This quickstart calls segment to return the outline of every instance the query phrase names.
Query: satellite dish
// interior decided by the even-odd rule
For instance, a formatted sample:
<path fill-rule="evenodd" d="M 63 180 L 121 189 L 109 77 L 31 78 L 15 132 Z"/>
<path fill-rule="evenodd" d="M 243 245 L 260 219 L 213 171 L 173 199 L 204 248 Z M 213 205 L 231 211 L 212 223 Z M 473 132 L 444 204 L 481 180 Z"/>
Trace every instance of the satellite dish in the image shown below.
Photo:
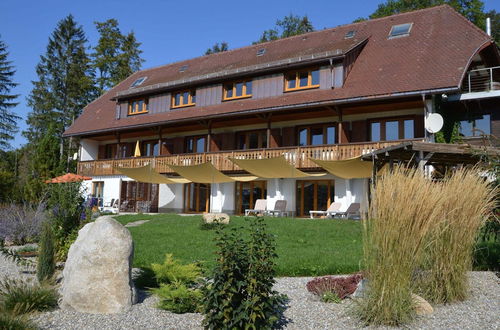
<path fill-rule="evenodd" d="M 78 153 L 75 152 L 73 156 L 73 160 L 77 160 L 78 158 Z"/>
<path fill-rule="evenodd" d="M 433 134 L 438 132 L 442 129 L 444 121 L 442 116 L 440 114 L 436 113 L 429 113 L 425 120 L 425 127 L 428 132 Z"/>

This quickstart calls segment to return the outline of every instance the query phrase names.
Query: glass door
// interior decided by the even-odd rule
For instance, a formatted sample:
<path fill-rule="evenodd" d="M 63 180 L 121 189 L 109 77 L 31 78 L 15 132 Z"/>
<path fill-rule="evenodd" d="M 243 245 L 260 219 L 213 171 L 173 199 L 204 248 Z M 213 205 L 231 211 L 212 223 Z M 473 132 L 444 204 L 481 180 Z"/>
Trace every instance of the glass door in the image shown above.
<path fill-rule="evenodd" d="M 184 212 L 189 213 L 198 213 L 209 212 L 210 206 L 210 184 L 194 183 L 184 184 Z"/>
<path fill-rule="evenodd" d="M 266 199 L 267 195 L 267 181 L 254 181 L 250 182 L 236 182 L 235 214 L 244 214 L 246 209 L 253 209 L 256 199 Z"/>
<path fill-rule="evenodd" d="M 326 210 L 334 199 L 334 180 L 301 180 L 296 182 L 296 215 L 302 217 L 309 216 L 309 211 L 314 210 Z"/>

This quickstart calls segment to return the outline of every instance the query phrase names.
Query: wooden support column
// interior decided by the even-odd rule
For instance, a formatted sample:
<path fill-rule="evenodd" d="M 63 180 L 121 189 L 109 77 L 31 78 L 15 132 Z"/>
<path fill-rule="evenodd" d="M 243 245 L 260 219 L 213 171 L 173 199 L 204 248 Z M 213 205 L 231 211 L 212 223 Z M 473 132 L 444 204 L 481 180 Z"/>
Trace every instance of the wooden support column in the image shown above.
<path fill-rule="evenodd" d="M 207 137 L 207 152 L 209 152 L 211 151 L 211 147 L 212 131 L 212 122 L 210 121 L 209 120 L 207 130 L 208 128 Z"/>
<path fill-rule="evenodd" d="M 267 122 L 267 129 L 266 133 L 267 137 L 267 148 L 270 148 L 271 144 L 271 115 L 269 115 Z"/>
<path fill-rule="evenodd" d="M 118 133 L 120 132 L 116 133 L 117 143 L 117 147 L 116 151 L 115 158 L 120 158 L 120 146 L 121 142 L 120 137 L 120 133 Z"/>
<path fill-rule="evenodd" d="M 158 130 L 158 156 L 161 155 L 162 145 L 162 129 L 159 125 Z"/>
<path fill-rule="evenodd" d="M 336 107 L 336 108 L 338 115 L 338 128 L 337 126 L 338 134 L 338 144 L 342 144 L 344 142 L 342 139 L 343 132 L 342 121 L 343 120 L 342 115 L 342 110 L 340 107 Z"/>

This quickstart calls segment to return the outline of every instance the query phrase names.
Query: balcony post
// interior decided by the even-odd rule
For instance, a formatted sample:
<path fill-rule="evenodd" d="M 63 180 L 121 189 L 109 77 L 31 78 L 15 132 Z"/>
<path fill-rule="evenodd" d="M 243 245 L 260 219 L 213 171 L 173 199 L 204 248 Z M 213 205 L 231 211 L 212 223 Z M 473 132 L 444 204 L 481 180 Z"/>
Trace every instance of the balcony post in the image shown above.
<path fill-rule="evenodd" d="M 490 73 L 490 86 L 489 90 L 492 91 L 493 89 L 493 68 L 491 68 L 489 69 Z"/>
<path fill-rule="evenodd" d="M 114 158 L 120 158 L 120 145 L 121 143 L 120 134 L 118 131 L 116 134 L 117 142 L 117 146 L 116 153 Z"/>
<path fill-rule="evenodd" d="M 271 114 L 268 116 L 267 123 L 267 128 L 266 132 L 267 138 L 267 148 L 270 148 L 271 146 L 270 142 L 271 136 L 271 119 L 272 115 Z"/>
<path fill-rule="evenodd" d="M 468 85 L 469 93 L 471 93 L 471 76 L 469 71 L 468 73 Z"/>

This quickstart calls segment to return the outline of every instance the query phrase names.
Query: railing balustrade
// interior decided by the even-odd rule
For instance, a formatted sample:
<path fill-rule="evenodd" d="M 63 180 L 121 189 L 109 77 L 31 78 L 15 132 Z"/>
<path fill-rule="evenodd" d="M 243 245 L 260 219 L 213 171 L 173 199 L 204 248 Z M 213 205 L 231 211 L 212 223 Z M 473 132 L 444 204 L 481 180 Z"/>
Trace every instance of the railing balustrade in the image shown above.
<path fill-rule="evenodd" d="M 495 67 L 485 68 L 480 69 L 472 70 L 468 72 L 466 78 L 463 83 L 462 92 L 466 93 L 479 92 L 486 92 L 496 90 L 500 90 L 500 66 Z"/>
<path fill-rule="evenodd" d="M 120 173 L 115 170 L 116 167 L 132 168 L 141 167 L 150 164 L 155 168 L 157 172 L 169 174 L 173 172 L 168 165 L 179 165 L 184 166 L 200 164 L 206 162 L 210 162 L 219 170 L 227 172 L 241 171 L 241 168 L 229 160 L 229 157 L 243 159 L 259 159 L 276 157 L 284 155 L 285 159 L 299 169 L 314 169 L 319 167 L 309 159 L 334 160 L 339 160 L 351 158 L 366 154 L 378 149 L 402 143 L 404 141 L 390 141 L 329 145 L 271 148 L 267 149 L 245 150 L 225 151 L 165 156 L 147 157 L 139 157 L 119 159 L 113 159 L 89 161 L 82 161 L 78 163 L 78 174 L 90 176 L 103 175 L 115 175 Z"/>

